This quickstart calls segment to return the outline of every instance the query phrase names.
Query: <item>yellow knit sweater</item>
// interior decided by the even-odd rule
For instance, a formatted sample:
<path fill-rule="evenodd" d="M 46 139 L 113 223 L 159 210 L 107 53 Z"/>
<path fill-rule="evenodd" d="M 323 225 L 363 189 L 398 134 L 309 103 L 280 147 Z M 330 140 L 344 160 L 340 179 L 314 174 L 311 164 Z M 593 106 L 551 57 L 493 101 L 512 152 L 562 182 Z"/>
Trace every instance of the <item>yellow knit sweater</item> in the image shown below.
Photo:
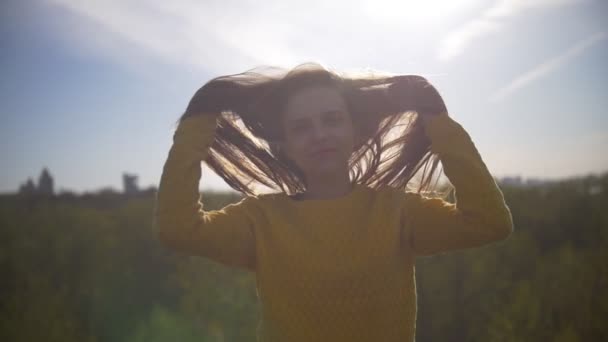
<path fill-rule="evenodd" d="M 388 187 L 377 190 L 358 184 L 347 195 L 334 199 L 297 201 L 280 192 L 247 197 L 220 210 L 204 210 L 199 191 L 202 161 L 207 155 L 216 125 L 214 116 L 192 116 L 178 126 L 163 171 L 158 191 L 155 218 L 160 240 L 167 246 L 179 252 L 206 257 L 230 266 L 248 269 L 256 273 L 258 295 L 262 310 L 262 319 L 258 327 L 258 341 L 269 342 L 329 341 L 370 342 L 411 341 L 415 340 L 416 306 L 415 257 L 480 246 L 507 238 L 513 230 L 512 216 L 502 194 L 466 131 L 445 112 L 426 123 L 425 130 L 442 162 L 444 172 L 456 189 L 456 204 Z"/>

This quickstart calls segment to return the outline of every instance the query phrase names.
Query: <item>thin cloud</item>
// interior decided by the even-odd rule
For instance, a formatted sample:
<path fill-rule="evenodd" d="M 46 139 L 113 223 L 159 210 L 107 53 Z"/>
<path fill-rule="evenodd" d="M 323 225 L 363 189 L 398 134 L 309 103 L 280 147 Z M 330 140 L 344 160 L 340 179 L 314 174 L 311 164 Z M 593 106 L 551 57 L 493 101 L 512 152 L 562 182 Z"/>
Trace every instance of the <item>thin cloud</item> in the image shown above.
<path fill-rule="evenodd" d="M 492 102 L 497 102 L 504 99 L 514 92 L 554 71 L 589 48 L 608 38 L 608 34 L 605 32 L 598 32 L 578 42 L 563 53 L 544 62 L 532 69 L 524 73 L 517 77 L 507 85 L 500 89 L 490 96 L 489 100 Z"/>
<path fill-rule="evenodd" d="M 297 59 L 284 43 L 291 31 L 287 21 L 276 21 L 271 24 L 259 19 L 266 15 L 272 16 L 272 9 L 263 9 L 253 2 L 241 2 L 237 4 L 219 1 L 186 1 L 174 2 L 158 0 L 144 1 L 91 1 L 47 0 L 52 4 L 75 15 L 76 23 L 66 23 L 64 28 L 67 34 L 73 37 L 78 47 L 84 47 L 93 51 L 111 49 L 100 53 L 107 55 L 114 55 L 123 60 L 130 58 L 125 50 L 143 52 L 169 62 L 210 70 L 234 71 L 256 64 L 269 61 L 280 65 L 293 63 Z"/>
<path fill-rule="evenodd" d="M 441 61 L 448 61 L 462 54 L 475 40 L 500 31 L 505 27 L 505 21 L 524 12 L 535 10 L 540 10 L 559 7 L 583 2 L 586 0 L 536 0 L 532 1 L 526 0 L 503 0 L 495 2 L 493 6 L 482 12 L 480 16 L 475 18 L 449 33 L 440 43 L 437 58 Z"/>
<path fill-rule="evenodd" d="M 388 60 L 376 57 L 394 53 L 394 41 L 408 42 L 397 28 L 404 25 L 386 19 L 386 12 L 392 13 L 388 7 L 377 13 L 368 13 L 366 6 L 353 5 L 345 0 L 330 2 L 319 0 L 310 0 L 306 2 L 271 0 L 260 6 L 259 2 L 247 0 L 237 2 L 217 0 L 200 1 L 196 0 L 169 1 L 163 0 L 94 0 L 88 1 L 66 0 L 46 0 L 56 8 L 71 14 L 71 22 L 64 22 L 61 33 L 68 36 L 70 41 L 79 53 L 83 50 L 127 64 L 139 63 L 140 57 L 152 57 L 171 63 L 222 74 L 231 73 L 248 69 L 256 65 L 267 64 L 286 67 L 312 60 L 337 62 L 341 68 L 368 64 L 371 60 L 377 68 L 396 63 L 401 60 L 395 58 Z M 382 41 L 391 43 L 378 44 L 378 37 L 383 37 Z M 410 7 L 398 6 L 402 12 Z M 372 54 L 369 46 L 375 47 Z M 426 14 L 435 13 L 427 9 Z M 361 25 L 362 21 L 370 25 Z"/>
<path fill-rule="evenodd" d="M 77 52 L 110 59 L 137 69 L 144 66 L 141 60 L 151 58 L 193 69 L 201 69 L 219 74 L 227 74 L 248 69 L 256 65 L 267 64 L 287 67 L 306 61 L 317 60 L 340 69 L 371 65 L 375 68 L 391 69 L 395 72 L 409 72 L 410 65 L 422 65 L 428 60 L 424 48 L 429 45 L 426 36 L 417 33 L 421 28 L 435 26 L 443 17 L 464 11 L 479 0 L 461 0 L 450 5 L 441 5 L 439 9 L 431 4 L 420 5 L 418 1 L 368 1 L 354 4 L 345 0 L 330 1 L 310 0 L 305 2 L 274 0 L 265 1 L 263 6 L 253 0 L 233 1 L 211 0 L 183 0 L 177 1 L 155 0 L 46 0 L 56 10 L 69 13 L 61 18 L 59 32 Z M 426 1 L 439 4 L 441 0 Z M 400 57 L 405 53 L 408 59 Z"/>

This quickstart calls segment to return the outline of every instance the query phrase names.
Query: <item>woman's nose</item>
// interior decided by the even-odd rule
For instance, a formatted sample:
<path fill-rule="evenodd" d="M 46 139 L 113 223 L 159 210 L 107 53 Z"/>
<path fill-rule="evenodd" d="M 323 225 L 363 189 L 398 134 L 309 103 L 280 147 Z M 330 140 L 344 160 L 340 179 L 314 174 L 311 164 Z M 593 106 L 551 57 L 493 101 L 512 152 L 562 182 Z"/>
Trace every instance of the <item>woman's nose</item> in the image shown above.
<path fill-rule="evenodd" d="M 313 134 L 312 138 L 316 141 L 319 140 L 323 140 L 328 137 L 329 134 L 327 128 L 320 122 L 318 122 L 313 125 L 312 136 Z"/>

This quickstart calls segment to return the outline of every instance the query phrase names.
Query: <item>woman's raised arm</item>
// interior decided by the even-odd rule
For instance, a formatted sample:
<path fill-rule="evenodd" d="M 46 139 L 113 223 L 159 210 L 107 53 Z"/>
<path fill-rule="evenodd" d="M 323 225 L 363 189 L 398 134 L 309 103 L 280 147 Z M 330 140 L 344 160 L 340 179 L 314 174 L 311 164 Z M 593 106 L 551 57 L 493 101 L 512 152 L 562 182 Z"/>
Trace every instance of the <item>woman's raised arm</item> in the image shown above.
<path fill-rule="evenodd" d="M 441 97 L 434 87 L 422 77 L 405 78 L 409 83 L 402 83 L 391 89 L 393 98 L 403 107 L 409 106 L 418 111 L 423 121 L 425 133 L 431 141 L 431 151 L 438 154 L 442 163 L 444 172 L 456 190 L 456 204 L 451 204 L 439 198 L 429 198 L 413 192 L 405 192 L 403 204 L 403 232 L 404 242 L 410 246 L 416 255 L 429 255 L 459 249 L 477 247 L 491 242 L 506 239 L 514 229 L 511 212 L 504 200 L 503 195 L 483 161 L 469 135 L 462 126 L 450 117 Z"/>
<path fill-rule="evenodd" d="M 513 232 L 512 216 L 500 190 L 485 165 L 467 132 L 445 113 L 430 118 L 425 125 L 425 129 L 432 142 L 432 151 L 438 153 L 443 166 L 444 172 L 456 190 L 456 203 L 452 204 L 439 198 L 429 198 L 413 192 L 406 192 L 404 202 L 404 236 L 416 255 L 429 255 L 454 250 L 481 246 L 485 244 L 505 239 Z"/>
<path fill-rule="evenodd" d="M 231 204 L 219 210 L 204 211 L 198 184 L 201 177 L 201 163 L 208 155 L 210 146 L 213 140 L 218 116 L 209 114 L 190 115 L 181 121 L 173 136 L 173 142 L 163 169 L 156 200 L 155 215 L 155 223 L 160 241 L 166 246 L 179 252 L 206 257 L 227 265 L 255 270 L 255 244 L 253 228 L 255 197 L 247 197 L 235 204 Z"/>

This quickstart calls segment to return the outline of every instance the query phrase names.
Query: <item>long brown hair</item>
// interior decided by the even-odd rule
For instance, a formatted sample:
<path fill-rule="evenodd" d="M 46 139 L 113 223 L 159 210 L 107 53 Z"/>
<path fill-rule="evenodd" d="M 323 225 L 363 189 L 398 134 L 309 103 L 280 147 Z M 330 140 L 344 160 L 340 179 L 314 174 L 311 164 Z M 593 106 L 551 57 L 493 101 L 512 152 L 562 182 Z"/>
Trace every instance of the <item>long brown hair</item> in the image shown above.
<path fill-rule="evenodd" d="M 431 186 L 433 176 L 439 179 L 440 173 L 437 168 L 440 161 L 437 155 L 431 152 L 429 139 L 424 133 L 422 123 L 415 111 L 401 108 L 388 98 L 388 87 L 399 80 L 400 76 L 368 70 L 346 73 L 341 73 L 317 63 L 305 63 L 288 70 L 282 68 L 265 66 L 252 69 L 242 73 L 217 77 L 204 84 L 193 96 L 186 110 L 177 123 L 191 115 L 220 115 L 208 156 L 204 161 L 216 173 L 233 189 L 246 194 L 255 195 L 254 186 L 261 185 L 290 194 L 306 191 L 306 178 L 302 171 L 285 155 L 274 144 L 283 138 L 282 116 L 288 97 L 295 92 L 308 86 L 329 85 L 336 87 L 344 98 L 355 127 L 356 143 L 349 164 L 351 181 L 375 188 L 389 186 L 406 190 L 411 189 L 409 183 L 418 172 L 423 172 L 416 192 L 433 192 L 436 185 Z"/>

